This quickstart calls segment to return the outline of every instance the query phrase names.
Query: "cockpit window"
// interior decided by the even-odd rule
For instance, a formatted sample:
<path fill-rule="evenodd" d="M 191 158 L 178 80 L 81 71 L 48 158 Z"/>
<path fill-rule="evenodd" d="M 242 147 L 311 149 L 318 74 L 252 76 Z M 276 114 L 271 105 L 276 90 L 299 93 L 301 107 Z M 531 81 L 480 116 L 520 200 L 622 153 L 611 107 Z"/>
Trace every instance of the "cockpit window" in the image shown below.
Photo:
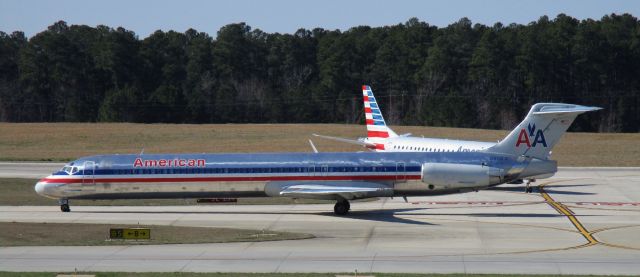
<path fill-rule="evenodd" d="M 79 172 L 79 168 L 75 166 L 64 166 L 60 171 L 64 172 L 70 175 L 75 174 L 78 172 Z"/>

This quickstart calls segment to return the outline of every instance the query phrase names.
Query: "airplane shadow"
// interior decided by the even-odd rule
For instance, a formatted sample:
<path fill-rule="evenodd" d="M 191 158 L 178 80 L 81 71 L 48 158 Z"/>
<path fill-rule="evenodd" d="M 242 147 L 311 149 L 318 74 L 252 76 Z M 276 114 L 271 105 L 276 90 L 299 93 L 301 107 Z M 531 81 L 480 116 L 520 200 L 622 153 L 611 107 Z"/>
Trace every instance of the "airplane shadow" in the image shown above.
<path fill-rule="evenodd" d="M 284 211 L 280 212 L 262 211 L 253 211 L 249 212 L 239 211 L 136 211 L 132 210 L 128 211 L 90 211 L 90 213 L 105 214 L 212 214 L 253 215 L 317 215 L 332 217 L 345 218 L 374 221 L 422 225 L 437 225 L 431 223 L 395 217 L 395 213 L 399 212 L 412 211 L 421 209 L 396 209 L 394 210 L 375 210 L 351 211 L 348 215 L 338 216 L 331 212 L 288 212 Z"/>
<path fill-rule="evenodd" d="M 550 218 L 563 217 L 566 215 L 543 213 L 449 213 L 435 213 L 419 212 L 429 209 L 421 208 L 413 208 L 409 209 L 397 209 L 371 210 L 351 211 L 348 215 L 342 216 L 335 215 L 331 212 L 286 212 L 254 211 L 250 212 L 236 211 L 91 211 L 91 213 L 118 214 L 206 214 L 257 215 L 317 215 L 331 217 L 382 222 L 429 226 L 438 226 L 439 224 L 404 218 L 401 216 L 462 216 L 484 218 L 496 217 L 511 218 Z M 592 215 L 580 215 L 581 217 Z"/>
<path fill-rule="evenodd" d="M 556 188 L 560 187 L 564 188 L 571 187 L 582 187 L 595 186 L 595 184 L 553 184 L 545 186 L 545 188 Z"/>
<path fill-rule="evenodd" d="M 558 190 L 550 188 L 545 188 L 545 192 L 546 192 L 551 195 L 555 194 L 562 195 L 594 195 L 597 193 L 587 192 L 578 192 L 570 191 Z"/>
<path fill-rule="evenodd" d="M 561 190 L 555 188 L 568 187 L 576 187 L 589 186 L 593 186 L 593 184 L 586 184 L 582 185 L 561 185 L 545 186 L 544 191 L 550 194 L 574 195 L 594 195 L 597 193 L 585 192 L 577 192 L 573 191 Z M 519 186 L 515 187 L 493 187 L 486 190 L 496 191 L 517 192 L 524 192 L 524 186 Z M 532 186 L 533 193 L 540 193 L 539 188 L 536 186 Z"/>
<path fill-rule="evenodd" d="M 414 220 L 399 217 L 395 216 L 399 213 L 410 211 L 420 210 L 422 209 L 402 209 L 380 210 L 356 211 L 352 211 L 348 214 L 340 217 L 353 219 L 373 221 L 383 222 L 398 223 L 416 225 L 439 225 L 427 222 Z M 324 212 L 319 215 L 337 217 L 332 213 L 328 212 Z"/>

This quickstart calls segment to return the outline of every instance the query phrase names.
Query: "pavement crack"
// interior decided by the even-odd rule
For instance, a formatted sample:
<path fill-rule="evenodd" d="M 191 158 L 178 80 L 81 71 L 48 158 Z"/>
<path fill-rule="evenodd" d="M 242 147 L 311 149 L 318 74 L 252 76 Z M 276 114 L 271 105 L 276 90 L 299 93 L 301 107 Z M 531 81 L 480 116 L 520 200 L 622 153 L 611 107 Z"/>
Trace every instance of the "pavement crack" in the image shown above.
<path fill-rule="evenodd" d="M 181 215 L 177 218 L 169 223 L 169 226 L 175 226 L 175 224 L 183 219 L 186 215 L 187 214 L 183 214 Z"/>
<path fill-rule="evenodd" d="M 372 273 L 373 271 L 374 264 L 375 264 L 378 253 L 376 251 L 373 256 L 371 261 L 369 269 L 369 273 Z"/>
<path fill-rule="evenodd" d="M 286 256 L 281 260 L 274 271 L 274 273 L 278 273 L 280 272 L 280 268 L 285 261 L 289 258 L 290 255 L 291 257 L 292 252 L 288 252 Z"/>
<path fill-rule="evenodd" d="M 369 247 L 369 245 L 372 237 L 375 232 L 375 226 L 372 226 L 368 231 L 366 236 L 364 237 L 365 249 L 366 251 Z"/>
<path fill-rule="evenodd" d="M 207 251 L 202 251 L 192 259 L 188 260 L 189 261 L 179 269 L 178 272 L 184 272 L 185 268 L 186 268 L 195 260 L 200 260 L 202 256 Z"/>

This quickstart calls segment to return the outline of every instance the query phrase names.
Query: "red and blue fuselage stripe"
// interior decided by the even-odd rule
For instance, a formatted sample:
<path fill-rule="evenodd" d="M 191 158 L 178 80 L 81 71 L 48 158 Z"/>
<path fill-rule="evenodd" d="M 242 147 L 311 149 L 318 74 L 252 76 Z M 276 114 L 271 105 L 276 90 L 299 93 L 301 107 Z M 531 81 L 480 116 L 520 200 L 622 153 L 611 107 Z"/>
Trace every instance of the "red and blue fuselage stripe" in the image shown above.
<path fill-rule="evenodd" d="M 347 180 L 361 180 L 392 181 L 400 178 L 405 179 L 420 179 L 420 166 L 409 166 L 401 170 L 395 166 L 329 167 L 318 166 L 318 167 L 311 166 L 309 167 L 275 167 L 271 168 L 265 167 L 227 168 L 143 168 L 97 169 L 89 171 L 82 170 L 72 176 L 64 172 L 59 172 L 41 180 L 41 182 L 58 183 L 85 183 L 87 178 L 99 183 L 128 182 L 212 182 L 269 181 L 305 181 L 324 180 L 328 181 Z"/>
<path fill-rule="evenodd" d="M 153 176 L 147 177 L 117 176 L 119 177 L 87 179 L 87 176 L 80 176 L 73 178 L 54 178 L 48 177 L 40 180 L 40 182 L 53 183 L 84 183 L 88 182 L 103 183 L 151 183 L 174 182 L 258 182 L 281 181 L 393 181 L 401 179 L 404 180 L 418 180 L 422 177 L 419 175 L 357 175 L 353 176 L 257 176 L 253 177 L 247 176 L 211 177 L 173 177 L 169 176 L 157 177 Z"/>

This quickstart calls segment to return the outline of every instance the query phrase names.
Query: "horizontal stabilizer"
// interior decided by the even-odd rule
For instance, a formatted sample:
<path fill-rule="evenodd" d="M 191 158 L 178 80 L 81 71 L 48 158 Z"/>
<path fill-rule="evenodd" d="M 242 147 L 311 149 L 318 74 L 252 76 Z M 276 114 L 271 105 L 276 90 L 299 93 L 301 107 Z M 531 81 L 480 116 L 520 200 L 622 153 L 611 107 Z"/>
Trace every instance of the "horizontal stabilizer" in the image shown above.
<path fill-rule="evenodd" d="M 313 136 L 336 141 L 354 144 L 363 146 L 365 147 L 374 148 L 377 146 L 373 143 L 370 143 L 357 140 L 348 139 L 336 137 L 327 136 L 315 134 L 313 134 Z"/>
<path fill-rule="evenodd" d="M 588 106 L 584 106 L 569 104 L 542 104 L 542 107 L 538 110 L 533 112 L 534 115 L 555 114 L 562 114 L 573 113 L 580 114 L 586 112 L 601 110 L 603 108 L 597 107 Z"/>

